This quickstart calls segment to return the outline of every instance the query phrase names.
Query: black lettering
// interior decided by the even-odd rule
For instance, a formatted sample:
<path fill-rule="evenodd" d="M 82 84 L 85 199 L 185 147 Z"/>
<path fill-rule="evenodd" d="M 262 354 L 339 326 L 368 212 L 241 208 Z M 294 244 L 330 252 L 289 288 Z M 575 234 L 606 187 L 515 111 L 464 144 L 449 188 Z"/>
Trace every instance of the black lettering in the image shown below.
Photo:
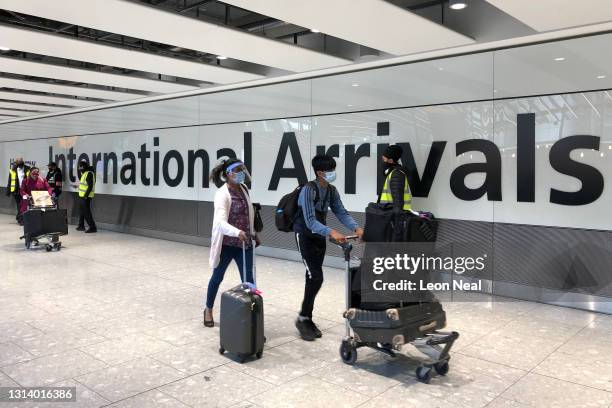
<path fill-rule="evenodd" d="M 517 202 L 535 202 L 535 113 L 517 114 L 517 174 L 516 178 L 517 182 Z"/>
<path fill-rule="evenodd" d="M 431 146 L 424 169 L 422 177 L 419 176 L 419 172 L 416 163 L 411 147 L 410 143 L 400 143 L 403 150 L 402 159 L 402 163 L 407 171 L 407 175 L 411 194 L 416 197 L 427 197 L 429 193 L 434 180 L 447 142 L 445 141 L 434 141 Z"/>
<path fill-rule="evenodd" d="M 359 146 L 356 151 L 355 145 L 345 145 L 345 194 L 356 194 L 356 176 L 359 159 L 370 156 L 370 144 L 366 143 Z"/>
<path fill-rule="evenodd" d="M 233 158 L 237 158 L 237 156 L 234 150 L 230 148 L 222 148 L 218 150 L 217 149 L 216 155 L 217 153 L 217 160 L 226 157 L 229 159 Z"/>
<path fill-rule="evenodd" d="M 339 144 L 332 144 L 326 151 L 326 146 L 322 145 L 316 147 L 316 154 L 319 155 L 328 155 L 337 158 L 340 156 L 340 149 Z"/>
<path fill-rule="evenodd" d="M 194 187 L 195 164 L 196 159 L 201 159 L 202 167 L 202 188 L 209 188 L 209 170 L 210 166 L 208 153 L 204 149 L 200 149 L 196 151 L 190 150 L 188 152 L 188 187 Z"/>
<path fill-rule="evenodd" d="M 98 171 L 97 170 L 97 163 L 101 161 L 101 153 L 93 153 L 92 156 L 92 167 L 94 168 L 94 172 Z"/>
<path fill-rule="evenodd" d="M 570 153 L 576 149 L 590 149 L 599 150 L 600 138 L 596 136 L 586 135 L 577 135 L 564 138 L 556 142 L 551 148 L 549 155 L 549 159 L 552 167 L 558 172 L 578 179 L 582 184 L 581 189 L 574 192 L 561 191 L 553 188 L 550 191 L 550 202 L 556 204 L 577 206 L 591 203 L 597 200 L 602 194 L 604 187 L 604 182 L 603 175 L 595 168 L 587 164 L 575 161 L 570 158 Z"/>
<path fill-rule="evenodd" d="M 122 155 L 122 162 L 129 158 L 130 163 L 122 165 L 120 177 L 122 184 L 126 185 L 131 184 L 136 185 L 136 160 L 135 155 L 131 152 L 124 152 Z M 130 173 L 129 178 L 127 175 L 128 170 Z"/>
<path fill-rule="evenodd" d="M 281 178 L 296 178 L 299 184 L 303 184 L 308 182 L 298 143 L 294 132 L 284 132 L 279 149 L 270 183 L 269 182 L 268 190 L 276 191 Z M 284 168 L 285 159 L 288 152 L 290 152 L 294 167 L 292 168 Z"/>
<path fill-rule="evenodd" d="M 485 163 L 470 163 L 462 165 L 456 168 L 451 175 L 450 182 L 451 189 L 454 195 L 460 199 L 468 201 L 477 200 L 486 193 L 488 201 L 501 201 L 502 197 L 501 188 L 501 155 L 496 145 L 492 141 L 481 139 L 471 139 L 456 143 L 456 155 L 458 156 L 470 151 L 477 151 L 483 153 L 485 157 Z M 485 180 L 481 186 L 475 189 L 468 188 L 465 184 L 465 178 L 471 173 L 486 173 Z"/>
<path fill-rule="evenodd" d="M 71 182 L 75 182 L 76 180 L 74 173 L 74 161 L 76 158 L 76 156 L 74 152 L 72 146 L 69 150 L 69 151 L 67 156 L 69 165 L 68 163 L 69 178 Z"/>
<path fill-rule="evenodd" d="M 154 151 L 154 161 L 153 180 L 153 184 L 156 186 L 160 185 L 159 184 L 159 151 L 155 150 L 157 151 Z M 154 137 L 153 140 L 154 147 L 158 147 L 159 145 L 159 137 Z"/>
<path fill-rule="evenodd" d="M 170 150 L 165 154 L 163 162 L 163 177 L 166 184 L 171 187 L 176 187 L 181 183 L 183 176 L 184 170 L 184 166 L 183 159 L 179 151 L 174 150 Z M 169 171 L 169 164 L 172 159 L 176 160 L 177 166 L 177 172 L 174 178 L 171 177 Z"/>
<path fill-rule="evenodd" d="M 146 147 L 146 143 L 142 144 L 139 152 L 138 153 L 138 157 L 140 160 L 141 167 L 140 175 L 142 184 L 146 186 L 150 185 L 150 178 L 147 177 L 146 170 L 146 161 L 151 155 L 149 151 L 147 151 Z"/>
<path fill-rule="evenodd" d="M 252 162 L 252 132 L 243 132 L 244 155 L 244 162 L 247 169 L 251 175 L 253 175 Z M 246 184 L 250 190 L 251 187 L 251 181 L 247 179 Z M 207 186 L 208 188 L 208 183 Z"/>
<path fill-rule="evenodd" d="M 115 184 L 117 183 L 117 169 L 118 165 L 117 161 L 117 157 L 115 153 L 111 152 L 112 153 L 104 153 L 103 158 L 103 181 L 105 184 L 108 183 L 108 166 L 110 161 L 112 160 L 113 166 L 112 170 L 113 174 L 112 183 Z"/>

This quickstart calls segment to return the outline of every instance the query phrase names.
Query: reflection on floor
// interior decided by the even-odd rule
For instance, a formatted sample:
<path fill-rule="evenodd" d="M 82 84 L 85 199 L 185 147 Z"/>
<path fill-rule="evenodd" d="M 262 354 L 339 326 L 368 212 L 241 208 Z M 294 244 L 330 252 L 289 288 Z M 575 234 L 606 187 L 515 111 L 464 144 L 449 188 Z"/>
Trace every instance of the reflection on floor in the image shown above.
<path fill-rule="evenodd" d="M 258 261 L 259 285 L 264 292 L 267 345 L 262 359 L 241 365 L 218 353 L 218 330 L 201 327 L 201 305 L 209 273 L 207 248 L 103 231 L 88 235 L 71 230 L 60 252 L 46 253 L 44 249 L 26 251 L 18 238 L 21 231 L 12 217 L 0 215 L 0 386 L 76 385 L 78 401 L 69 407 L 188 407 L 228 406 L 247 407 L 510 407 L 610 407 L 612 403 L 612 316 L 525 302 L 483 301 L 445 303 L 450 328 L 462 333 L 452 354 L 450 374 L 434 378 L 428 386 L 414 380 L 415 362 L 408 357 L 419 354 L 407 348 L 406 355 L 395 359 L 361 348 L 358 361 L 352 368 L 339 361 L 338 349 L 342 333 L 343 283 L 341 270 L 329 269 L 315 309 L 316 322 L 325 331 L 322 338 L 309 343 L 297 339 L 293 323 L 303 290 L 303 269 L 300 263 L 260 257 Z M 234 266 L 227 272 L 224 289 L 236 284 L 239 276 Z"/>

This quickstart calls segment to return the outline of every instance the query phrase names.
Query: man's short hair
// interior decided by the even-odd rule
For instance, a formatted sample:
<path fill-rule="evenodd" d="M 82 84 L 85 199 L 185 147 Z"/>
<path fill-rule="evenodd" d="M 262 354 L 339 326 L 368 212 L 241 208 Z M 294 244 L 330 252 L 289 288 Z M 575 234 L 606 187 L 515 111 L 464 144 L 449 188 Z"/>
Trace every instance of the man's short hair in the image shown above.
<path fill-rule="evenodd" d="M 312 166 L 315 172 L 318 171 L 328 171 L 332 170 L 336 168 L 336 163 L 335 159 L 331 156 L 326 154 L 320 154 L 313 157 L 312 162 Z"/>

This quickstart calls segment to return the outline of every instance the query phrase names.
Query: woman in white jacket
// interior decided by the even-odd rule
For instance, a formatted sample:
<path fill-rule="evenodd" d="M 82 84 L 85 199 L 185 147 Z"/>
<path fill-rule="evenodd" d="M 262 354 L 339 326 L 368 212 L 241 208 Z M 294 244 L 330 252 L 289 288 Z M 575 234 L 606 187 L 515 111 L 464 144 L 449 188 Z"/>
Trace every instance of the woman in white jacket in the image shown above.
<path fill-rule="evenodd" d="M 246 278 L 248 282 L 252 282 L 253 251 L 252 244 L 254 239 L 257 246 L 261 243 L 254 230 L 254 211 L 245 182 L 248 172 L 243 162 L 237 159 L 230 159 L 223 162 L 212 170 L 211 179 L 219 188 L 215 194 L 214 203 L 214 213 L 209 262 L 213 271 L 208 286 L 206 301 L 203 317 L 204 327 L 214 327 L 213 308 L 216 296 L 226 270 L 232 260 L 236 262 L 242 280 L 244 275 L 243 270 L 243 244 L 246 248 Z"/>

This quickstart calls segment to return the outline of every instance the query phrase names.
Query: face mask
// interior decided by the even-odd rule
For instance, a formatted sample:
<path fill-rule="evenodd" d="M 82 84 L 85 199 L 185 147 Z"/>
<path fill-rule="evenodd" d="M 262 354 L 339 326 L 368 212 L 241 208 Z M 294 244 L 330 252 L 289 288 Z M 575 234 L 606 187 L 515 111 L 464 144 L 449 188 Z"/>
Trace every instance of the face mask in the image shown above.
<path fill-rule="evenodd" d="M 18 167 L 22 167 L 25 165 L 23 164 L 25 163 L 21 162 L 17 164 Z"/>
<path fill-rule="evenodd" d="M 334 171 L 327 171 L 329 172 L 325 172 L 325 177 L 324 177 L 327 182 L 330 183 L 334 182 L 336 179 L 336 172 Z"/>
<path fill-rule="evenodd" d="M 233 181 L 237 184 L 241 184 L 244 183 L 245 179 L 245 174 L 243 171 L 239 171 L 241 172 L 234 173 Z"/>
<path fill-rule="evenodd" d="M 40 176 L 37 174 L 32 174 L 31 177 L 35 182 L 38 178 Z"/>
<path fill-rule="evenodd" d="M 394 163 L 388 162 L 383 162 L 383 167 L 384 169 L 388 169 L 394 167 Z"/>

